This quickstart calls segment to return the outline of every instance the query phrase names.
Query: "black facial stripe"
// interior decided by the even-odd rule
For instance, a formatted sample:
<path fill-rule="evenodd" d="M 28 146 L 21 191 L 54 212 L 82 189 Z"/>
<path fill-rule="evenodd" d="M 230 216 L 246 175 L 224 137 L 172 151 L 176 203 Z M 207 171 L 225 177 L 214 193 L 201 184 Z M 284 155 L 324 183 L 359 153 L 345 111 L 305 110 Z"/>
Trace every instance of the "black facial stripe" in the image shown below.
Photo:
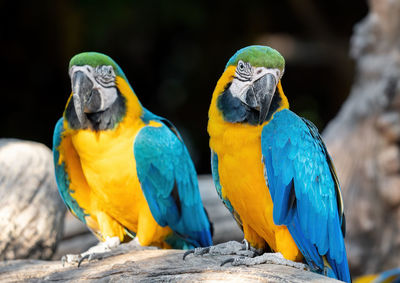
<path fill-rule="evenodd" d="M 229 88 L 231 84 L 230 82 L 226 87 L 223 93 L 218 97 L 217 104 L 218 109 L 222 112 L 223 117 L 225 121 L 233 123 L 248 123 L 252 125 L 259 125 L 259 120 L 260 112 L 250 107 L 245 104 L 238 98 L 233 96 Z M 279 93 L 278 87 L 275 92 L 271 102 L 269 111 L 266 117 L 265 121 L 268 121 L 281 105 L 282 99 Z"/>
<path fill-rule="evenodd" d="M 96 77 L 95 79 L 102 87 L 107 88 L 115 87 L 115 83 L 114 79 L 113 79 L 109 81 L 102 80 L 101 77 Z"/>
<path fill-rule="evenodd" d="M 100 65 L 95 68 L 94 77 L 96 81 L 100 84 L 105 87 L 108 87 L 109 84 L 113 84 L 115 81 L 115 74 L 113 70 L 113 67 L 108 65 Z"/>
<path fill-rule="evenodd" d="M 242 77 L 249 77 L 249 79 L 252 75 L 252 73 L 250 72 L 242 72 L 239 70 L 237 70 L 236 73 Z"/>
<path fill-rule="evenodd" d="M 241 77 L 246 78 L 251 78 L 252 76 L 252 69 L 251 64 L 247 62 L 248 63 L 242 62 L 244 61 L 239 61 L 236 69 L 236 73 Z M 241 70 L 240 66 L 244 66 L 243 70 L 242 68 Z"/>
<path fill-rule="evenodd" d="M 251 78 L 243 78 L 239 76 L 241 75 L 237 76 L 234 76 L 234 78 L 242 82 L 252 81 L 251 80 Z"/>
<path fill-rule="evenodd" d="M 91 129 L 96 131 L 103 130 L 113 129 L 123 118 L 126 114 L 126 100 L 119 91 L 117 88 L 117 98 L 113 104 L 107 109 L 103 111 L 84 115 L 83 118 L 82 125 L 80 122 L 75 111 L 74 103 L 74 99 L 71 99 L 65 111 L 65 117 L 69 124 L 72 129 Z"/>
<path fill-rule="evenodd" d="M 246 105 L 238 98 L 233 96 L 229 88 L 231 84 L 230 82 L 226 87 L 223 93 L 218 97 L 217 106 L 222 113 L 225 121 L 233 123 L 242 123 L 247 122 L 253 125 L 258 125 L 258 111 L 252 109 Z"/>

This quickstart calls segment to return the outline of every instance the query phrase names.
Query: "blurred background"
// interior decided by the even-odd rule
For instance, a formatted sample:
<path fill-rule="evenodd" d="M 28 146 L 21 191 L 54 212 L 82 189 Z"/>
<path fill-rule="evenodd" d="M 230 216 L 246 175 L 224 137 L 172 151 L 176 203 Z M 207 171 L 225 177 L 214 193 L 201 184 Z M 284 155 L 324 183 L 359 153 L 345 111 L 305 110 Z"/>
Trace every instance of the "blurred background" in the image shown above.
<path fill-rule="evenodd" d="M 251 1 L 102 1 L 0 1 L 0 59 L 4 67 L 1 75 L 0 138 L 9 137 L 39 142 L 51 147 L 54 124 L 61 117 L 71 90 L 68 69 L 69 59 L 79 52 L 96 51 L 110 55 L 122 68 L 143 105 L 156 114 L 167 118 L 175 124 L 183 136 L 196 166 L 203 200 L 216 227 L 215 242 L 243 238 L 241 233 L 217 197 L 210 176 L 210 156 L 207 130 L 208 110 L 213 90 L 229 58 L 239 49 L 252 44 L 268 45 L 280 51 L 287 61 L 282 84 L 293 111 L 315 123 L 319 129 L 334 161 L 341 184 L 345 206 L 347 228 L 346 245 L 352 276 L 377 272 L 400 266 L 400 83 L 400 0 L 385 0 L 321 1 L 313 0 Z M 0 258 L 49 258 L 58 259 L 67 252 L 79 252 L 97 242 L 83 225 L 68 214 L 64 225 L 63 221 L 65 207 L 56 193 L 51 206 L 49 201 L 37 197 L 41 191 L 44 199 L 51 194 L 42 188 L 44 183 L 50 192 L 56 192 L 49 149 L 45 159 L 37 153 L 45 148 L 3 139 L 0 143 L 0 174 L 0 211 Z M 11 239 L 6 227 L 14 227 L 13 221 L 18 222 L 17 212 L 31 207 L 33 196 L 38 208 L 41 203 L 49 218 L 42 212 L 30 213 L 31 218 L 22 217 L 33 229 L 41 227 L 33 222 L 47 219 L 53 235 L 43 235 L 36 243 L 24 223 L 19 222 L 15 226 L 20 228 Z M 1 238 L 13 243 L 20 239 L 20 254 L 4 257 L 6 242 Z M 43 158 L 41 176 L 32 178 L 33 161 Z M 32 198 L 28 196 L 26 187 L 14 181 L 22 177 L 31 187 Z M 14 167 L 22 171 L 10 179 L 5 169 Z M 29 240 L 39 248 L 37 255 L 25 245 Z M 11 201 L 8 197 L 19 189 L 20 201 Z M 6 145 L 15 144 L 12 154 L 6 153 Z M 15 204 L 23 208 L 11 210 L 4 205 Z M 49 249 L 43 254 L 43 239 L 50 240 L 45 245 Z M 63 240 L 54 256 L 59 239 Z M 4 180 L 10 180 L 8 188 Z"/>
<path fill-rule="evenodd" d="M 84 51 L 98 51 L 111 56 L 122 68 L 143 105 L 155 113 L 172 121 L 181 132 L 193 158 L 199 174 L 210 173 L 210 166 L 207 128 L 208 110 L 213 90 L 229 58 L 240 48 L 254 44 L 270 45 L 280 51 L 286 60 L 286 71 L 282 82 L 284 90 L 294 111 L 314 122 L 322 132 L 324 127 L 336 114 L 349 92 L 354 75 L 354 63 L 349 57 L 349 40 L 355 23 L 361 20 L 368 12 L 366 0 L 342 1 L 317 1 L 313 0 L 263 1 L 128 1 L 118 0 L 114 1 L 40 1 L 1 1 L 0 8 L 0 59 L 4 68 L 1 76 L 0 137 L 11 137 L 42 142 L 51 148 L 53 128 L 56 122 L 61 116 L 71 89 L 68 74 L 68 64 L 71 56 Z"/>

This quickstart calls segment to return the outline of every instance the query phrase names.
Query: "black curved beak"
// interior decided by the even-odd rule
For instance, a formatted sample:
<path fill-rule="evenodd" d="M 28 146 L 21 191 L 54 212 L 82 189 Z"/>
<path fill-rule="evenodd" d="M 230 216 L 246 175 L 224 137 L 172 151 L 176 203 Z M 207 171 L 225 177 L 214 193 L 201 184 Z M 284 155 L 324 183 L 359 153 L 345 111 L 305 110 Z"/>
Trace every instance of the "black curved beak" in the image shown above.
<path fill-rule="evenodd" d="M 82 71 L 78 71 L 73 74 L 72 81 L 72 87 L 74 103 L 75 111 L 77 115 L 80 122 L 82 123 L 84 119 L 84 113 L 93 113 L 98 111 L 101 107 L 101 97 L 99 91 L 93 88 L 93 83 Z"/>
<path fill-rule="evenodd" d="M 256 80 L 246 93 L 246 103 L 248 106 L 257 110 L 260 112 L 259 117 L 259 125 L 266 121 L 265 120 L 268 114 L 272 99 L 274 95 L 277 83 L 274 76 L 271 74 L 267 74 Z"/>

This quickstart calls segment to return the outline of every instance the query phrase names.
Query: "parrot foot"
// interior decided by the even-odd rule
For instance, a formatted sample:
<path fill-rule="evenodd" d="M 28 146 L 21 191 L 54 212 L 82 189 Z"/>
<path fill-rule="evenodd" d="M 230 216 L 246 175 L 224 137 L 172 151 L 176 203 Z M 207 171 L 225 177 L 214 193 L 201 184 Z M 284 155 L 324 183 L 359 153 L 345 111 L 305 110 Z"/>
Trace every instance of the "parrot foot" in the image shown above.
<path fill-rule="evenodd" d="M 249 257 L 253 257 L 260 254 L 261 252 L 251 247 L 245 239 L 242 243 L 235 241 L 231 241 L 208 247 L 200 248 L 196 248 L 192 250 L 185 252 L 183 256 L 183 261 L 188 255 L 192 254 L 195 256 L 201 256 L 205 254 L 216 255 L 239 255 Z"/>
<path fill-rule="evenodd" d="M 77 263 L 79 268 L 84 259 L 85 260 L 86 258 L 89 262 L 94 259 L 100 259 L 102 258 L 113 249 L 120 245 L 120 241 L 118 237 L 108 237 L 107 236 L 106 241 L 98 243 L 98 244 L 90 248 L 85 252 L 81 254 L 68 254 L 64 256 L 61 258 L 62 264 L 64 267 L 65 263 L 72 264 Z"/>
<path fill-rule="evenodd" d="M 269 264 L 274 264 L 287 266 L 296 268 L 302 270 L 310 270 L 309 266 L 305 264 L 288 260 L 283 257 L 281 253 L 264 253 L 264 254 L 252 258 L 248 257 L 229 258 L 223 262 L 222 262 L 221 266 L 226 265 L 224 264 L 230 263 L 234 266 L 246 265 L 247 266 L 262 264 L 266 263 Z"/>

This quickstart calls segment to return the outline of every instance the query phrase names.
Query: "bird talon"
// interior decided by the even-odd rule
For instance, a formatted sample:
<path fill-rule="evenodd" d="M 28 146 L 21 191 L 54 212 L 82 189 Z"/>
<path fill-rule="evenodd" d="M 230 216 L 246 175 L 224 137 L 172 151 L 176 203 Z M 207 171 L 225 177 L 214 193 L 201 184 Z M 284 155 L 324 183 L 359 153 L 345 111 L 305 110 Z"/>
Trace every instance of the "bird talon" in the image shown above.
<path fill-rule="evenodd" d="M 90 254 L 87 254 L 84 256 L 80 259 L 79 258 L 78 264 L 78 268 L 79 268 L 82 262 L 86 259 L 88 259 L 89 262 L 90 260 Z"/>
<path fill-rule="evenodd" d="M 199 248 L 195 249 L 195 254 L 197 255 L 201 255 L 201 256 L 207 253 L 209 253 L 210 249 L 210 247 L 206 247 L 204 248 Z"/>
<path fill-rule="evenodd" d="M 183 255 L 183 258 L 181 259 L 185 260 L 185 259 L 188 255 L 196 253 L 195 252 L 195 250 L 193 249 L 191 250 L 186 251 Z"/>
<path fill-rule="evenodd" d="M 245 250 L 250 250 L 251 248 L 250 243 L 245 239 L 243 239 L 242 244 L 246 245 L 245 246 Z"/>
<path fill-rule="evenodd" d="M 190 250 L 186 251 L 183 256 L 183 260 L 185 260 L 186 257 L 190 254 L 194 254 L 195 256 L 199 256 L 199 255 L 201 256 L 205 254 L 210 252 L 210 247 L 206 247 L 204 248 L 197 248 Z"/>
<path fill-rule="evenodd" d="M 235 260 L 235 258 L 230 258 L 225 260 L 220 264 L 220 268 L 221 267 L 228 263 L 233 263 Z"/>

